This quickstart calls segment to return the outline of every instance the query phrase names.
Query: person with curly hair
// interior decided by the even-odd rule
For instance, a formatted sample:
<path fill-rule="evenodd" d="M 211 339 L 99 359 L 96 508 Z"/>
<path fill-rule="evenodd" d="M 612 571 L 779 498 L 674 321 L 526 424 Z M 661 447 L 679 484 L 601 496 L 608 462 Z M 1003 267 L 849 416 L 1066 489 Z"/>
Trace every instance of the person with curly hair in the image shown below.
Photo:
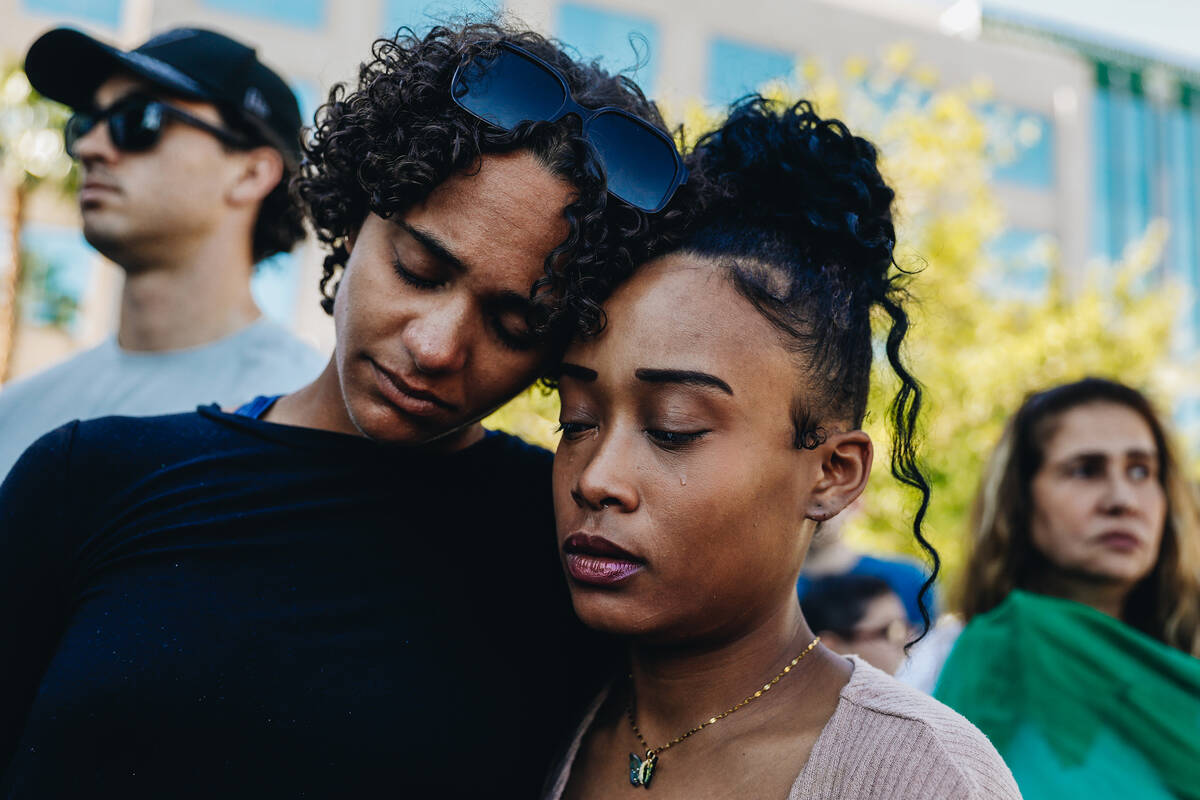
<path fill-rule="evenodd" d="M 549 453 L 480 426 L 480 419 L 552 368 L 570 335 L 601 328 L 600 304 L 614 285 L 670 237 L 683 213 L 664 209 L 687 174 L 655 108 L 630 81 L 573 60 L 558 45 L 532 33 L 474 24 L 377 41 L 354 86 L 334 88 L 306 142 L 297 189 L 329 254 L 321 287 L 338 334 L 334 357 L 313 384 L 283 398 L 260 397 L 231 412 L 212 405 L 186 415 L 73 422 L 47 435 L 27 451 L 0 490 L 0 764 L 5 797 L 180 797 L 532 796 L 591 692 L 604 652 L 573 616 L 553 545 Z"/>
<path fill-rule="evenodd" d="M 598 337 L 574 342 L 561 364 L 562 434 L 554 465 L 554 498 L 560 550 L 575 609 L 584 623 L 628 642 L 628 665 L 594 701 L 545 793 L 555 799 L 638 797 L 645 788 L 667 797 L 995 799 L 1020 797 L 1008 769 L 984 736 L 959 714 L 856 657 L 840 656 L 822 645 L 801 610 L 794 587 L 817 524 L 838 515 L 864 490 L 873 462 L 873 443 L 861 428 L 869 392 L 874 312 L 889 322 L 884 351 L 901 384 L 891 409 L 893 474 L 923 496 L 912 530 L 938 571 L 936 553 L 921 533 L 929 491 L 913 447 L 922 392 L 899 356 L 908 324 L 902 273 L 894 263 L 893 192 L 877 170 L 875 148 L 836 120 L 821 119 L 806 101 L 784 108 L 754 97 L 737 106 L 722 127 L 701 140 L 693 156 L 697 172 L 723 188 L 678 248 L 642 266 L 604 305 L 610 325 Z"/>
<path fill-rule="evenodd" d="M 1200 798 L 1200 504 L 1160 416 L 1142 392 L 1111 379 L 1087 378 L 1030 394 L 1010 420 L 983 476 L 975 507 L 972 546 L 963 587 L 965 626 L 943 669 L 934 694 L 985 730 L 1004 756 L 1027 798 Z"/>

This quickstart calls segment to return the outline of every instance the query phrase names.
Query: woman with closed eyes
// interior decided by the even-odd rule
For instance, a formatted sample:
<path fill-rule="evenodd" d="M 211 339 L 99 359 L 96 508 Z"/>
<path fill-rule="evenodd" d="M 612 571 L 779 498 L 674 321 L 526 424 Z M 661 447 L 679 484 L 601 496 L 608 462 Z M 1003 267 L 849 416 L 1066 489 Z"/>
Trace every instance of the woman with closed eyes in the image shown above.
<path fill-rule="evenodd" d="M 874 147 L 803 103 L 783 109 L 756 98 L 739 105 L 720 129 L 702 140 L 693 156 L 696 169 L 721 190 L 678 248 L 647 263 L 605 303 L 608 325 L 600 335 L 571 344 L 561 368 L 562 434 L 554 465 L 554 500 L 560 547 L 575 610 L 585 624 L 626 640 L 629 665 L 594 702 L 546 789 L 552 799 L 639 797 L 647 791 L 662 798 L 1018 798 L 1008 769 L 980 732 L 956 713 L 854 657 L 839 656 L 822 645 L 802 615 L 794 587 L 812 534 L 862 493 L 874 458 L 874 444 L 862 429 L 873 351 L 871 320 L 877 311 L 888 324 L 886 356 L 902 380 L 892 415 L 896 430 L 894 474 L 928 492 L 914 459 L 912 439 L 920 392 L 898 357 L 907 324 L 893 253 L 892 192 L 878 172 Z"/>

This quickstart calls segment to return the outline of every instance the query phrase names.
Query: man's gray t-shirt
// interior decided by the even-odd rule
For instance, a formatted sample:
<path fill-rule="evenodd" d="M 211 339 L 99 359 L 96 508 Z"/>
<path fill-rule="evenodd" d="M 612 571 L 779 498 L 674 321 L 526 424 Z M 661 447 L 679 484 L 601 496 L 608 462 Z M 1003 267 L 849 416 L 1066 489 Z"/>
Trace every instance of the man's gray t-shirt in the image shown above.
<path fill-rule="evenodd" d="M 45 433 L 72 420 L 111 415 L 140 416 L 192 411 L 200 404 L 216 403 L 224 407 L 239 405 L 257 396 L 289 393 L 314 380 L 327 361 L 317 351 L 277 324 L 264 318 L 234 334 L 203 346 L 164 352 L 134 352 L 122 350 L 112 338 L 49 369 L 0 389 L 0 482 L 27 447 Z"/>

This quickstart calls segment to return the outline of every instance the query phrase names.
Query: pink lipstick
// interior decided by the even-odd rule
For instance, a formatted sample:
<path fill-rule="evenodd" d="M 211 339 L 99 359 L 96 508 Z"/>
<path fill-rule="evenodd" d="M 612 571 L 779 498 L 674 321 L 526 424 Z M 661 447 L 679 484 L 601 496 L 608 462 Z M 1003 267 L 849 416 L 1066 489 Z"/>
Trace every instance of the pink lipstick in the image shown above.
<path fill-rule="evenodd" d="M 609 586 L 621 583 L 643 569 L 645 563 L 629 552 L 602 537 L 576 533 L 568 537 L 563 544 L 567 572 L 575 580 L 581 583 L 600 586 Z"/>

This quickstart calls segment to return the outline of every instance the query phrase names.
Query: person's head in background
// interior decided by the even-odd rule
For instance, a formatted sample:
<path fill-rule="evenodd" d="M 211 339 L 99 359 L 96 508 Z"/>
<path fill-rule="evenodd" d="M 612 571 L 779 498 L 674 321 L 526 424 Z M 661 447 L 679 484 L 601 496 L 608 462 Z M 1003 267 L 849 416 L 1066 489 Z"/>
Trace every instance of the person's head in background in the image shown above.
<path fill-rule="evenodd" d="M 287 188 L 299 162 L 300 115 L 295 96 L 281 77 L 259 61 L 253 49 L 224 35 L 197 29 L 173 29 L 160 34 L 126 54 L 75 30 L 59 28 L 44 35 L 29 50 L 25 68 L 33 86 L 44 95 L 69 105 L 75 112 L 65 131 L 68 150 L 82 168 L 79 200 L 85 239 L 132 276 L 153 272 L 182 274 L 190 268 L 202 272 L 203 285 L 230 284 L 227 294 L 241 304 L 249 301 L 249 281 L 254 263 L 292 249 L 304 236 L 303 211 Z"/>
<path fill-rule="evenodd" d="M 434 28 L 422 37 L 402 29 L 394 38 L 377 40 L 353 87 L 334 86 L 304 147 L 305 161 L 295 187 L 306 202 L 317 238 L 329 248 L 321 284 L 324 309 L 334 317 L 336 342 L 333 360 L 312 391 L 279 402 L 279 414 L 298 412 L 294 422 L 365 436 L 389 444 L 458 449 L 482 436 L 478 420 L 545 373 L 573 333 L 592 334 L 604 324 L 600 304 L 615 285 L 648 255 L 680 211 L 660 211 L 686 173 L 656 108 L 631 81 L 572 59 L 560 46 L 535 33 L 488 23 Z M 560 116 L 572 97 L 586 111 Z M 586 112 L 603 107 L 619 109 L 599 117 Z"/>
<path fill-rule="evenodd" d="M 973 523 L 973 546 L 964 583 L 964 611 L 968 619 L 996 607 L 1014 588 L 1080 601 L 1178 649 L 1200 656 L 1200 516 L 1195 493 L 1181 469 L 1160 417 L 1141 392 L 1111 380 L 1089 378 L 1030 395 L 1008 424 L 985 473 L 976 502 Z"/>
<path fill-rule="evenodd" d="M 831 650 L 843 654 L 857 654 L 873 666 L 894 675 L 904 661 L 906 644 L 912 632 L 902 601 L 883 579 L 859 575 L 835 575 L 821 578 L 813 582 L 801 602 L 802 611 L 811 628 Z"/>

